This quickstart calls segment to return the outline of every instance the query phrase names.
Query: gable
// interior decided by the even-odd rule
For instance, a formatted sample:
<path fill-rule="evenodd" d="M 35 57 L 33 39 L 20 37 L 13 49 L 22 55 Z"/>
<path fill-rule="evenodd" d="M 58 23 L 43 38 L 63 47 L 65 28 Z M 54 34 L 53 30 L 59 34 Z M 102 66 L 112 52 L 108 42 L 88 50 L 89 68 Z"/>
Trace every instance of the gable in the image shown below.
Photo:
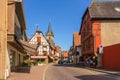
<path fill-rule="evenodd" d="M 48 45 L 48 43 L 46 39 L 43 34 L 44 33 L 38 33 L 36 32 L 30 40 L 29 43 L 33 44 L 37 44 L 39 41 L 41 44 L 45 44 Z"/>

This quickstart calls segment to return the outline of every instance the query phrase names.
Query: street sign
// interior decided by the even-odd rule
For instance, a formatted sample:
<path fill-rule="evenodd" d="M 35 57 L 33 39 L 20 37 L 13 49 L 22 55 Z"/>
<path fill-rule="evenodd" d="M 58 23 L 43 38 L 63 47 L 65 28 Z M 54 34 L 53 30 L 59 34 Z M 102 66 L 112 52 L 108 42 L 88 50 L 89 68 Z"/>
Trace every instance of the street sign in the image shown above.
<path fill-rule="evenodd" d="M 99 54 L 103 54 L 103 46 L 101 45 L 99 45 Z"/>

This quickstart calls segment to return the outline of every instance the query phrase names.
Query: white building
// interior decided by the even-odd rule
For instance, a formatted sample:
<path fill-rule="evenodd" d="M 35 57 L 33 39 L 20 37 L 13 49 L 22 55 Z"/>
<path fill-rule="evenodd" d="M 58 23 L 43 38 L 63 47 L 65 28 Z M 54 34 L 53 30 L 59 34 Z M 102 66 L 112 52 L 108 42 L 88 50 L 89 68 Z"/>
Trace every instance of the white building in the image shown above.
<path fill-rule="evenodd" d="M 48 42 L 43 34 L 40 30 L 39 31 L 38 29 L 29 41 L 30 44 L 36 44 L 37 46 L 37 54 L 35 56 L 31 56 L 31 59 L 35 59 L 39 60 L 46 61 L 47 64 L 48 62 L 48 57 L 50 53 L 50 46 Z"/>

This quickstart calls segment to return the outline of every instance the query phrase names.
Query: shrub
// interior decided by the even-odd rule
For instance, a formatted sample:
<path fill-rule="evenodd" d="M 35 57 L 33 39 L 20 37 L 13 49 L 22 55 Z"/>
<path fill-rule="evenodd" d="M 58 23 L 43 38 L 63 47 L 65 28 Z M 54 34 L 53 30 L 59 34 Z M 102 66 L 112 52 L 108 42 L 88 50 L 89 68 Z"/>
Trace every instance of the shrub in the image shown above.
<path fill-rule="evenodd" d="M 23 66 L 28 66 L 29 67 L 33 65 L 35 64 L 32 64 L 36 61 L 27 59 L 25 60 L 24 61 Z"/>
<path fill-rule="evenodd" d="M 39 61 L 36 63 L 41 64 L 45 64 L 45 61 Z"/>

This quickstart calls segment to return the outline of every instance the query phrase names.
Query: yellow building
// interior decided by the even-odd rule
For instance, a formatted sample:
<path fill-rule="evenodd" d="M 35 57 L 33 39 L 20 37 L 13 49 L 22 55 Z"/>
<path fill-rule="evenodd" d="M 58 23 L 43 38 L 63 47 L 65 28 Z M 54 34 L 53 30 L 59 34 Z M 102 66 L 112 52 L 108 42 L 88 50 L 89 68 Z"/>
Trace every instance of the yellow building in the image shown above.
<path fill-rule="evenodd" d="M 25 19 L 24 15 L 23 6 L 22 2 L 16 2 L 9 0 L 8 3 L 8 23 L 7 38 L 7 43 L 8 41 L 7 48 L 7 61 L 6 65 L 7 67 L 6 72 L 6 76 L 9 76 L 10 72 L 15 70 L 18 66 L 22 65 L 23 60 L 27 53 L 24 51 L 24 49 L 20 43 L 19 40 L 27 41 L 26 32 L 25 33 L 26 28 Z"/>
<path fill-rule="evenodd" d="M 0 0 L 0 79 L 5 79 L 10 75 L 11 71 L 17 70 L 16 69 L 20 66 L 22 66 L 23 61 L 27 54 L 35 53 L 36 51 L 35 52 L 36 47 L 30 46 L 31 45 L 27 42 L 26 29 L 26 25 L 24 13 L 23 4 L 24 3 L 20 2 L 20 0 L 16 1 L 18 0 Z"/>
<path fill-rule="evenodd" d="M 6 49 L 7 45 L 7 0 L 0 0 L 0 79 L 4 79 L 5 77 L 6 63 L 6 51 L 7 47 Z"/>

